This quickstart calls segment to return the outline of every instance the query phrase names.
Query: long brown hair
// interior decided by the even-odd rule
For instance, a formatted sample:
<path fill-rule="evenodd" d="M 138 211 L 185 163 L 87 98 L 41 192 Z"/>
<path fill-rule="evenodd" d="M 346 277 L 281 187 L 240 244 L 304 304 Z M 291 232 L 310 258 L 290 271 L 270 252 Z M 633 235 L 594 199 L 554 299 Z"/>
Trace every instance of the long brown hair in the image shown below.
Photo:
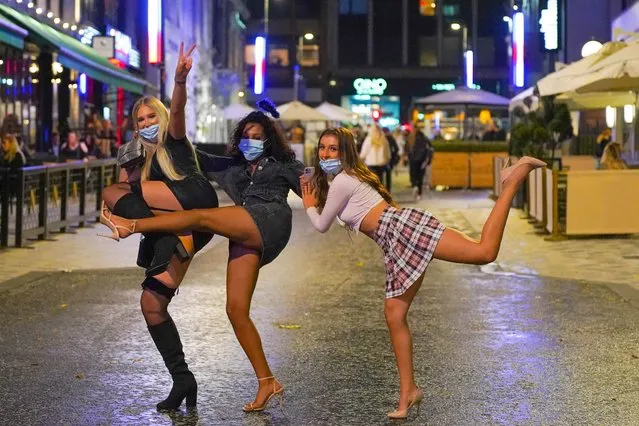
<path fill-rule="evenodd" d="M 362 182 L 368 184 L 376 190 L 388 204 L 397 207 L 391 195 L 381 183 L 378 177 L 372 173 L 359 157 L 354 136 L 350 130 L 345 128 L 328 128 L 322 132 L 318 140 L 318 144 L 324 136 L 332 136 L 336 137 L 339 143 L 340 158 L 343 172 L 358 179 Z M 321 168 L 319 164 L 319 156 L 316 148 L 314 164 L 315 169 L 311 180 L 311 184 L 316 194 L 318 202 L 317 208 L 322 209 L 325 205 L 329 187 L 327 174 Z"/>

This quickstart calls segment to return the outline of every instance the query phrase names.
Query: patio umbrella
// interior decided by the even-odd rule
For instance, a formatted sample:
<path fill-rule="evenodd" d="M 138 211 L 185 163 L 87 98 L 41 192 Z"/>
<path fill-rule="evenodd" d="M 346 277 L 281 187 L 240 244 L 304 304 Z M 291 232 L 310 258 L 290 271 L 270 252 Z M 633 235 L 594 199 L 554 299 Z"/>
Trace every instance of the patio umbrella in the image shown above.
<path fill-rule="evenodd" d="M 540 96 L 549 96 L 576 90 L 582 85 L 578 80 L 586 74 L 592 73 L 593 67 L 598 67 L 607 57 L 611 56 L 625 48 L 626 44 L 622 42 L 610 42 L 605 44 L 598 52 L 573 63 L 565 66 L 561 69 L 550 74 L 541 79 L 537 82 L 537 86 Z"/>
<path fill-rule="evenodd" d="M 575 83 L 577 86 L 576 92 L 583 93 L 605 91 L 637 91 L 639 88 L 639 43 L 633 43 L 628 45 L 623 49 L 619 50 L 591 66 L 588 72 L 576 79 Z"/>
<path fill-rule="evenodd" d="M 324 102 L 314 109 L 329 117 L 335 121 L 349 122 L 357 118 L 358 115 L 348 110 L 337 105 L 332 104 L 327 102 Z"/>
<path fill-rule="evenodd" d="M 223 114 L 225 119 L 234 120 L 239 120 L 243 118 L 250 113 L 254 111 L 254 109 L 246 105 L 242 104 L 233 104 L 223 109 Z"/>
<path fill-rule="evenodd" d="M 631 91 L 595 92 L 585 93 L 581 94 L 573 91 L 561 94 L 555 98 L 555 102 L 559 103 L 563 103 L 567 105 L 569 109 L 574 110 L 602 109 L 608 106 L 615 107 L 622 107 L 629 104 L 634 105 L 636 101 L 636 95 Z"/>
<path fill-rule="evenodd" d="M 510 104 L 510 99 L 486 91 L 471 89 L 464 87 L 460 87 L 454 90 L 416 99 L 414 103 L 418 104 L 433 105 L 449 105 L 472 106 L 497 106 L 506 107 Z"/>
<path fill-rule="evenodd" d="M 294 101 L 278 106 L 277 108 L 280 115 L 279 120 L 301 121 L 328 121 L 332 120 L 330 117 L 298 101 Z"/>

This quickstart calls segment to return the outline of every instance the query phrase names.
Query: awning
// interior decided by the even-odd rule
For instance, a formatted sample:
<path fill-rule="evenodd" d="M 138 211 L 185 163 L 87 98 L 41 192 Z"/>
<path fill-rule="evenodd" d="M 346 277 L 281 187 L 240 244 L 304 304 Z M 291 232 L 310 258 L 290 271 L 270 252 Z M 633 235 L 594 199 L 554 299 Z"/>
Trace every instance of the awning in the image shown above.
<path fill-rule="evenodd" d="M 0 41 L 6 44 L 8 44 L 19 49 L 24 49 L 24 39 L 29 33 L 20 27 L 17 26 L 1 16 L 0 17 Z"/>
<path fill-rule="evenodd" d="M 85 73 L 92 78 L 108 84 L 116 86 L 137 94 L 143 94 L 146 85 L 146 81 L 137 77 L 132 74 L 113 65 L 108 59 L 101 56 L 91 47 L 57 30 L 5 5 L 0 4 L 0 13 L 25 29 L 29 32 L 28 38 L 47 43 L 55 47 L 58 51 L 58 61 L 65 66 Z"/>

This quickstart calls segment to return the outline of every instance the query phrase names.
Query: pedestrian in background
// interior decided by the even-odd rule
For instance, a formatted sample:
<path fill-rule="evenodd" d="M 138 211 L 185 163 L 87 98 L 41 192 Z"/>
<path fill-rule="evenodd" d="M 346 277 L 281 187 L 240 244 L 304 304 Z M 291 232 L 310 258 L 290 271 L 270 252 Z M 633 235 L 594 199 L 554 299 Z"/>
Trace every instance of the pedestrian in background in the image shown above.
<path fill-rule="evenodd" d="M 407 146 L 409 167 L 409 171 L 412 189 L 413 199 L 417 201 L 421 200 L 423 188 L 423 183 L 427 165 L 429 152 L 428 143 L 429 142 L 425 135 L 421 132 L 416 123 L 412 128 L 408 139 Z"/>
<path fill-rule="evenodd" d="M 410 408 L 421 403 L 425 393 L 415 382 L 413 367 L 413 341 L 407 321 L 408 310 L 424 278 L 425 271 L 432 258 L 458 263 L 475 264 L 486 264 L 494 261 L 499 251 L 511 204 L 520 186 L 533 169 L 545 166 L 545 162 L 529 157 L 523 157 L 514 165 L 502 171 L 500 177 L 504 189 L 483 227 L 480 240 L 476 241 L 454 229 L 447 228 L 429 212 L 412 208 L 398 208 L 391 196 L 375 175 L 366 168 L 353 148 L 353 135 L 348 129 L 326 129 L 321 135 L 318 144 L 318 159 L 312 176 L 300 178 L 303 194 L 303 204 L 314 227 L 321 232 L 326 232 L 337 217 L 352 231 L 361 232 L 376 242 L 383 249 L 386 272 L 386 286 L 384 312 L 395 355 L 400 378 L 400 396 L 397 410 L 388 413 L 388 418 L 405 419 Z M 335 176 L 329 187 L 328 176 Z"/>
<path fill-rule="evenodd" d="M 359 154 L 364 163 L 378 178 L 382 183 L 384 180 L 384 175 L 391 159 L 391 152 L 389 142 L 379 126 L 379 125 L 373 123 L 370 127 L 369 133 L 363 142 L 360 154 Z"/>
<path fill-rule="evenodd" d="M 400 154 L 400 150 L 398 144 L 396 140 L 387 127 L 383 127 L 382 130 L 389 144 L 390 154 L 390 160 L 385 170 L 386 186 L 389 192 L 393 190 L 391 188 L 392 180 L 392 173 L 394 168 L 397 167 L 401 157 Z"/>
<path fill-rule="evenodd" d="M 598 169 L 601 167 L 601 162 L 606 146 L 610 143 L 611 139 L 611 131 L 608 127 L 599 134 L 596 141 L 595 152 L 595 168 Z"/>

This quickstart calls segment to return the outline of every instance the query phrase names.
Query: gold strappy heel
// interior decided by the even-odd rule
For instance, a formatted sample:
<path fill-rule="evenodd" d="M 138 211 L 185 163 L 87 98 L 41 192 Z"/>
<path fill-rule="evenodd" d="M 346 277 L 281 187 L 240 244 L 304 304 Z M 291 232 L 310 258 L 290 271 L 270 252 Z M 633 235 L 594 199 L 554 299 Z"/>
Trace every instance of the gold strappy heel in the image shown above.
<path fill-rule="evenodd" d="M 273 390 L 268 396 L 262 405 L 258 406 L 253 402 L 246 404 L 243 408 L 243 412 L 256 412 L 263 411 L 266 407 L 270 400 L 275 396 L 280 396 L 280 407 L 284 406 L 283 405 L 283 401 L 284 387 L 280 385 L 280 389 L 276 389 L 276 384 L 280 384 L 273 375 L 268 377 L 258 378 L 258 381 L 274 379 L 273 386 Z"/>

